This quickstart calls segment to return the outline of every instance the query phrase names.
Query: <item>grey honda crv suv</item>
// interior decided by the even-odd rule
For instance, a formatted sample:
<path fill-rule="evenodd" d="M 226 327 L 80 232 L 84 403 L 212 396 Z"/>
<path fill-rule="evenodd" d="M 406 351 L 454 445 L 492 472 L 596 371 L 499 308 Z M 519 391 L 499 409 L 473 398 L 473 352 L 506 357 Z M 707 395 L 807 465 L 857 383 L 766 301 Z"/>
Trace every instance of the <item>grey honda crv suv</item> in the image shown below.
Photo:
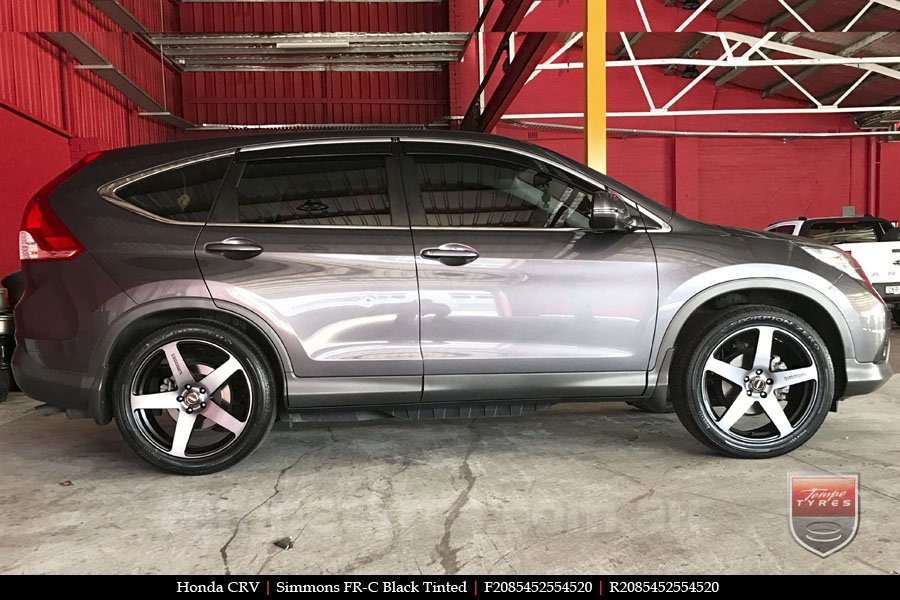
<path fill-rule="evenodd" d="M 889 376 L 886 308 L 851 256 L 806 240 L 697 223 L 578 163 L 542 148 L 500 137 L 446 132 L 361 131 L 186 141 L 124 149 L 89 156 L 40 191 L 26 208 L 19 242 L 27 290 L 15 309 L 17 346 L 12 364 L 17 381 L 31 397 L 104 425 L 114 418 L 125 439 L 142 458 L 163 469 L 186 474 L 210 473 L 238 463 L 259 445 L 278 417 L 291 422 L 385 417 L 416 419 L 530 414 L 562 401 L 626 400 L 644 410 L 674 409 L 687 430 L 703 443 L 732 457 L 771 457 L 790 451 L 809 439 L 841 398 L 875 391 Z"/>

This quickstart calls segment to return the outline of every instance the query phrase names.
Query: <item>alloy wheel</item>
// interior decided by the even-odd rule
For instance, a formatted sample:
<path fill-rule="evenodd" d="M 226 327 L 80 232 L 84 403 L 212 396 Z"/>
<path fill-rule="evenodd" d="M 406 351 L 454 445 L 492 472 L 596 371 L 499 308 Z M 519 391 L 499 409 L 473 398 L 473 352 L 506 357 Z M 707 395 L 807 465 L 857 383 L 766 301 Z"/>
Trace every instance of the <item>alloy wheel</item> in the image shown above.
<path fill-rule="evenodd" d="M 702 407 L 718 429 L 728 437 L 750 444 L 766 444 L 785 438 L 801 427 L 813 412 L 820 377 L 811 350 L 806 343 L 793 333 L 777 326 L 761 325 L 745 328 L 730 334 L 718 344 L 705 362 L 701 382 Z"/>

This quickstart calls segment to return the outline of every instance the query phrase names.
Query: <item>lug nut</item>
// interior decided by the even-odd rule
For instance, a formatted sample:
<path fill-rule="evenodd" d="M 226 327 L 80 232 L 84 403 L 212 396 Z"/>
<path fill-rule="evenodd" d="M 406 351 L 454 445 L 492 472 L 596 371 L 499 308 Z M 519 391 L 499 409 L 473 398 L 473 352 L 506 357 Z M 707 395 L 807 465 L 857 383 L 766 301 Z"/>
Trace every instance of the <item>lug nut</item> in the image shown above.
<path fill-rule="evenodd" d="M 206 408 L 207 404 L 205 401 L 203 402 L 201 402 L 201 408 Z"/>
<path fill-rule="evenodd" d="M 767 397 L 767 393 L 765 392 L 761 392 L 760 395 L 762 398 L 766 398 Z"/>
<path fill-rule="evenodd" d="M 202 387 L 199 390 L 199 391 L 201 394 L 205 394 L 206 393 L 206 389 Z"/>
<path fill-rule="evenodd" d="M 747 394 L 748 396 L 752 396 L 752 392 L 751 390 L 747 390 Z"/>
<path fill-rule="evenodd" d="M 192 388 L 193 387 L 189 384 L 185 386 L 185 389 L 188 391 L 190 391 Z"/>
<path fill-rule="evenodd" d="M 193 408 L 189 407 L 187 407 L 186 410 L 187 413 L 190 414 L 193 412 Z"/>
<path fill-rule="evenodd" d="M 744 379 L 745 382 L 749 382 L 750 379 L 749 376 L 745 376 Z"/>
<path fill-rule="evenodd" d="M 768 385 L 772 385 L 773 383 L 773 379 L 767 379 L 767 383 Z"/>
<path fill-rule="evenodd" d="M 757 376 L 758 375 L 762 374 L 762 369 L 758 369 L 756 372 Z M 189 387 L 188 389 L 190 389 Z"/>
<path fill-rule="evenodd" d="M 182 402 L 184 400 L 183 396 L 180 395 L 176 397 L 178 402 Z"/>

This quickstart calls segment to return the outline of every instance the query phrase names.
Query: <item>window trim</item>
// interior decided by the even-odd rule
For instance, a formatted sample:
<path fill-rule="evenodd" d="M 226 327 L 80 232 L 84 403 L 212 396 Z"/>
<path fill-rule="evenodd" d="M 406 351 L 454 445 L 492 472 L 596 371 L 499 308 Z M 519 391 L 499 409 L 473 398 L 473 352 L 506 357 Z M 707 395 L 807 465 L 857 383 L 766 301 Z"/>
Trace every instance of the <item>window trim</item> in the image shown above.
<path fill-rule="evenodd" d="M 214 220 L 217 212 L 221 209 L 221 201 L 231 202 L 233 208 L 237 208 L 237 197 L 222 199 L 220 195 L 206 223 L 207 227 L 281 228 L 314 229 L 330 229 L 354 231 L 365 230 L 399 230 L 410 231 L 410 220 L 404 193 L 399 163 L 396 154 L 386 154 L 374 153 L 370 156 L 379 156 L 383 158 L 385 171 L 388 181 L 388 202 L 392 219 L 401 216 L 407 223 L 403 225 L 341 225 L 323 224 L 319 225 L 288 223 L 248 223 L 221 221 Z M 255 158 L 248 154 L 245 159 L 238 157 L 230 166 L 224 180 L 227 182 L 234 177 L 233 183 L 235 192 L 243 176 L 243 172 L 237 177 L 232 176 L 236 168 L 241 168 L 248 163 L 278 160 L 287 160 L 300 158 L 294 155 L 274 156 Z M 355 155 L 331 154 L 325 152 L 311 157 L 319 158 L 332 156 L 338 158 L 347 158 Z M 361 141 L 378 143 L 384 140 L 365 139 Z"/>
<path fill-rule="evenodd" d="M 672 231 L 671 225 L 653 212 L 633 200 L 627 195 L 604 182 L 599 181 L 554 160 L 530 151 L 517 148 L 511 148 L 505 145 L 479 141 L 439 139 L 428 139 L 399 136 L 399 140 L 401 144 L 401 157 L 411 158 L 419 153 L 406 151 L 402 144 L 448 144 L 458 146 L 485 148 L 491 150 L 499 151 L 516 156 L 525 156 L 541 164 L 548 164 L 562 171 L 594 186 L 602 188 L 609 188 L 616 192 L 624 201 L 646 218 L 648 217 L 659 226 L 658 230 L 645 227 L 635 228 L 635 232 L 658 233 L 667 233 Z M 587 228 L 476 227 L 455 227 L 421 226 L 413 225 L 412 229 L 431 229 L 469 231 L 551 231 L 560 232 L 591 231 Z M 408 198 L 408 203 L 412 200 L 421 204 L 421 199 Z M 409 215 L 412 219 L 412 209 Z"/>
<path fill-rule="evenodd" d="M 132 174 L 105 184 L 98 189 L 99 195 L 108 202 L 131 212 L 158 222 L 172 225 L 202 227 L 208 222 L 209 218 L 201 222 L 181 221 L 165 218 L 145 210 L 119 197 L 117 191 L 127 185 L 164 172 L 220 158 L 233 157 L 238 148 L 231 149 L 203 154 L 162 164 L 152 168 Z M 210 216 L 215 208 L 216 198 L 214 198 L 210 210 Z M 229 164 L 223 177 L 223 183 L 230 168 Z M 218 197 L 221 190 L 215 195 Z"/>

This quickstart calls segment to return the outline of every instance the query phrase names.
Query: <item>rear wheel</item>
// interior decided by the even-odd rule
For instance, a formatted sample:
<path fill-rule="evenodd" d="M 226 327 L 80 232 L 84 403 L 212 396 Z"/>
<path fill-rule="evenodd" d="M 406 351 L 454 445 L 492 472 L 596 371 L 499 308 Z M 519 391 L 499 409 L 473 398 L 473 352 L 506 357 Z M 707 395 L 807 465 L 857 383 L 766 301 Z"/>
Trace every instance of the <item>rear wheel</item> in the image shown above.
<path fill-rule="evenodd" d="M 834 372 L 831 359 L 823 340 L 811 326 L 794 314 L 774 307 L 751 305 L 734 309 L 713 317 L 697 328 L 680 346 L 673 365 L 671 397 L 678 417 L 691 434 L 707 445 L 727 455 L 745 458 L 763 458 L 781 455 L 801 446 L 818 430 L 828 413 L 834 393 Z"/>
<path fill-rule="evenodd" d="M 218 323 L 199 321 L 169 326 L 144 338 L 121 362 L 114 381 L 114 412 L 118 426 L 124 437 L 137 454 L 155 466 L 174 473 L 195 475 L 215 472 L 229 467 L 246 457 L 261 443 L 271 428 L 275 417 L 275 389 L 273 373 L 256 344 L 239 330 Z"/>

